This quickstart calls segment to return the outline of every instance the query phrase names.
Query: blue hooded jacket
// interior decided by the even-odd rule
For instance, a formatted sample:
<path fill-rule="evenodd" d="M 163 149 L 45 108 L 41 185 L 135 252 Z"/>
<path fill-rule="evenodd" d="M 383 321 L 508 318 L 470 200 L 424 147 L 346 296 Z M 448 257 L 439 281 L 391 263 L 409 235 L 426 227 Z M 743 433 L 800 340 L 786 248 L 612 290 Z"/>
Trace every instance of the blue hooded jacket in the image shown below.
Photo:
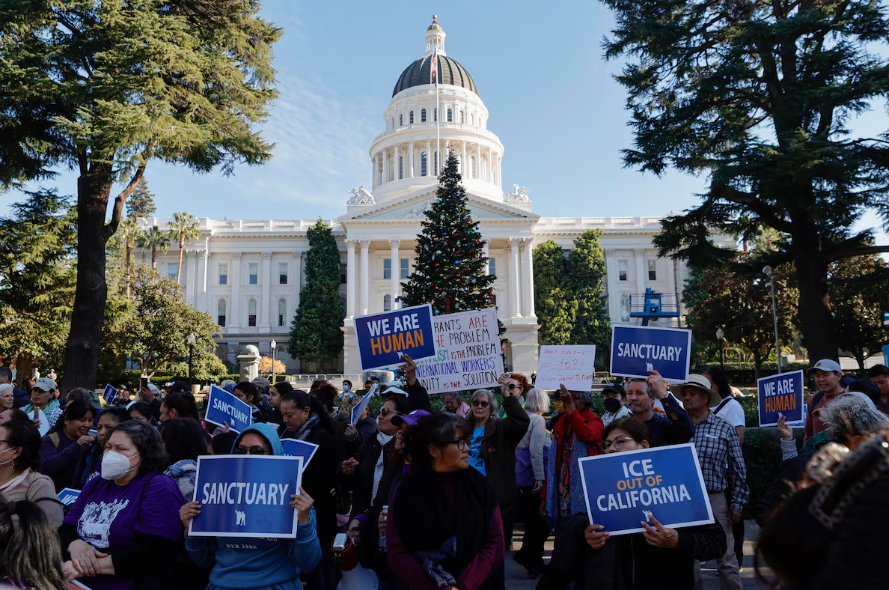
<path fill-rule="evenodd" d="M 209 584 L 206 590 L 240 590 L 246 588 L 258 590 L 303 590 L 299 579 L 300 573 L 314 571 L 321 559 L 321 549 L 316 532 L 316 520 L 313 508 L 308 525 L 298 525 L 296 539 L 186 537 L 185 545 L 191 559 L 200 567 L 212 567 Z M 244 434 L 251 432 L 261 435 L 270 443 L 274 455 L 283 455 L 282 445 L 274 427 L 262 423 L 252 425 L 241 433 L 232 447 L 236 448 Z"/>

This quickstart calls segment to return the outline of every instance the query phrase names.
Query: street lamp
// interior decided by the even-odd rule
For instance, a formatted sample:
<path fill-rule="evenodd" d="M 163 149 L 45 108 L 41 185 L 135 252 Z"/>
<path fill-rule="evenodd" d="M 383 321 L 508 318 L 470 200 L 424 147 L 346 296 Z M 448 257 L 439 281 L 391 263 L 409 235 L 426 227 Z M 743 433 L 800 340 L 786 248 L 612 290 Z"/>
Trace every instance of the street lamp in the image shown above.
<path fill-rule="evenodd" d="M 779 375 L 782 371 L 781 364 L 781 353 L 778 328 L 777 310 L 776 299 L 775 285 L 772 267 L 767 265 L 763 268 L 763 272 L 770 280 L 771 296 L 773 316 L 774 331 L 775 335 L 776 349 L 778 371 Z"/>
<path fill-rule="evenodd" d="M 189 390 L 193 389 L 192 388 L 192 380 L 193 358 L 193 349 L 196 342 L 196 338 L 194 333 L 190 333 L 187 338 L 187 342 L 189 346 L 188 374 L 188 380 Z"/>
<path fill-rule="evenodd" d="M 275 372 L 276 352 L 277 344 L 274 338 L 271 342 L 272 354 L 273 354 L 272 365 L 272 385 L 276 384 L 275 383 Z"/>
<path fill-rule="evenodd" d="M 724 340 L 725 334 L 723 328 L 719 327 L 716 332 L 716 336 L 720 343 L 720 367 L 724 374 Z"/>

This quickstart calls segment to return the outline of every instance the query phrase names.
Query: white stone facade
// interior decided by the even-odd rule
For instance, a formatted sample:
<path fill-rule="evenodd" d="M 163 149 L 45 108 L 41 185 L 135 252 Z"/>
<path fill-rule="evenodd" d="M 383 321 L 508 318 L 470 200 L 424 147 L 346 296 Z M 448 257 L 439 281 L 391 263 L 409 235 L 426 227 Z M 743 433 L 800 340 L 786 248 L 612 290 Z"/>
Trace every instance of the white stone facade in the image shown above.
<path fill-rule="evenodd" d="M 498 137 L 487 129 L 488 110 L 473 89 L 445 83 L 438 86 L 431 84 L 414 85 L 397 92 L 383 114 L 386 130 L 374 139 L 368 153 L 371 166 L 370 189 L 353 190 L 344 215 L 329 221 L 341 249 L 343 272 L 340 294 L 343 301 L 345 344 L 338 370 L 350 374 L 359 373 L 352 317 L 388 309 L 399 294 L 400 283 L 414 268 L 416 239 L 426 206 L 434 199 L 438 183 L 436 175 L 445 153 L 454 152 L 458 157 L 473 219 L 479 222 L 493 274 L 498 315 L 505 327 L 507 366 L 526 373 L 537 369 L 538 325 L 534 310 L 532 249 L 542 242 L 553 239 L 567 251 L 586 229 L 600 229 L 606 255 L 609 314 L 613 324 L 630 324 L 628 297 L 650 289 L 663 293 L 679 292 L 688 272 L 684 264 L 658 257 L 651 241 L 661 228 L 657 217 L 570 217 L 542 218 L 533 213 L 529 196 L 543 198 L 549 195 L 527 195 L 521 190 L 504 195 L 500 170 L 505 151 Z M 223 331 L 219 353 L 231 362 L 241 347 L 251 343 L 268 355 L 272 338 L 278 342 L 277 358 L 286 362 L 289 373 L 312 372 L 316 369 L 284 353 L 291 323 L 304 283 L 303 259 L 308 247 L 306 232 L 316 220 L 216 220 L 199 217 L 201 238 L 187 245 L 181 281 L 188 303 L 218 319 Z M 426 57 L 444 56 L 444 33 L 435 22 L 426 33 Z M 174 243 L 169 251 L 158 255 L 158 272 L 176 278 L 178 253 Z M 142 223 L 165 228 L 169 220 L 154 218 Z M 719 245 L 734 247 L 731 238 L 716 236 Z M 150 262 L 150 252 L 140 252 L 143 262 Z M 443 113 L 442 122 L 435 122 L 436 113 Z"/>

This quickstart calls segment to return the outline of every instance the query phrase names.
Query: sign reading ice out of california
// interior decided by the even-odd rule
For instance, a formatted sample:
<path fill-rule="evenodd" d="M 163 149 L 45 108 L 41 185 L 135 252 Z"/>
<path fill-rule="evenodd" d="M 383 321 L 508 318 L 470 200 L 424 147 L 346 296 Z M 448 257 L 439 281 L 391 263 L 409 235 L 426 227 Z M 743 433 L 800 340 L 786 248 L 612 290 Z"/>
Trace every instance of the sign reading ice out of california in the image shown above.
<path fill-rule="evenodd" d="M 362 371 L 403 365 L 402 355 L 407 353 L 414 361 L 435 356 L 437 351 L 432 323 L 432 310 L 430 304 L 362 316 L 354 318 L 356 339 Z"/>
<path fill-rule="evenodd" d="M 644 531 L 641 522 L 654 526 L 648 517 L 652 515 L 665 527 L 676 528 L 702 525 L 715 522 L 695 449 L 693 443 L 594 456 L 580 459 L 581 475 L 590 522 L 601 525 L 613 536 Z"/>
<path fill-rule="evenodd" d="M 684 383 L 688 378 L 691 343 L 691 330 L 668 328 L 658 328 L 643 326 L 614 326 L 612 335 L 611 366 L 610 374 L 616 376 L 647 378 L 650 370 L 658 371 L 665 380 Z"/>
<path fill-rule="evenodd" d="M 804 406 L 803 402 L 804 384 L 803 370 L 775 375 L 758 379 L 757 384 L 759 427 L 775 426 L 782 415 L 786 418 L 787 424 L 802 421 L 804 414 Z"/>

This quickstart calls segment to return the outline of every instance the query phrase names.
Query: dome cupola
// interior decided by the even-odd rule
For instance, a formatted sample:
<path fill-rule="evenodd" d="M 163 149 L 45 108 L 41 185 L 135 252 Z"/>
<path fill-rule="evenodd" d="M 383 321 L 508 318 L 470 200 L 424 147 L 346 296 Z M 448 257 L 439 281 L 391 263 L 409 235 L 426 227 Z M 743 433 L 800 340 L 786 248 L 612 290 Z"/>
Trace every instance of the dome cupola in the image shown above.
<path fill-rule="evenodd" d="M 401 74 L 393 90 L 393 97 L 404 90 L 417 86 L 436 83 L 432 76 L 432 69 L 433 61 L 437 59 L 438 83 L 442 85 L 451 85 L 464 88 L 478 95 L 478 90 L 473 79 L 466 69 L 454 59 L 447 57 L 445 50 L 445 40 L 446 34 L 437 22 L 437 15 L 433 15 L 433 21 L 425 33 L 426 50 L 423 56 L 412 63 Z"/>

